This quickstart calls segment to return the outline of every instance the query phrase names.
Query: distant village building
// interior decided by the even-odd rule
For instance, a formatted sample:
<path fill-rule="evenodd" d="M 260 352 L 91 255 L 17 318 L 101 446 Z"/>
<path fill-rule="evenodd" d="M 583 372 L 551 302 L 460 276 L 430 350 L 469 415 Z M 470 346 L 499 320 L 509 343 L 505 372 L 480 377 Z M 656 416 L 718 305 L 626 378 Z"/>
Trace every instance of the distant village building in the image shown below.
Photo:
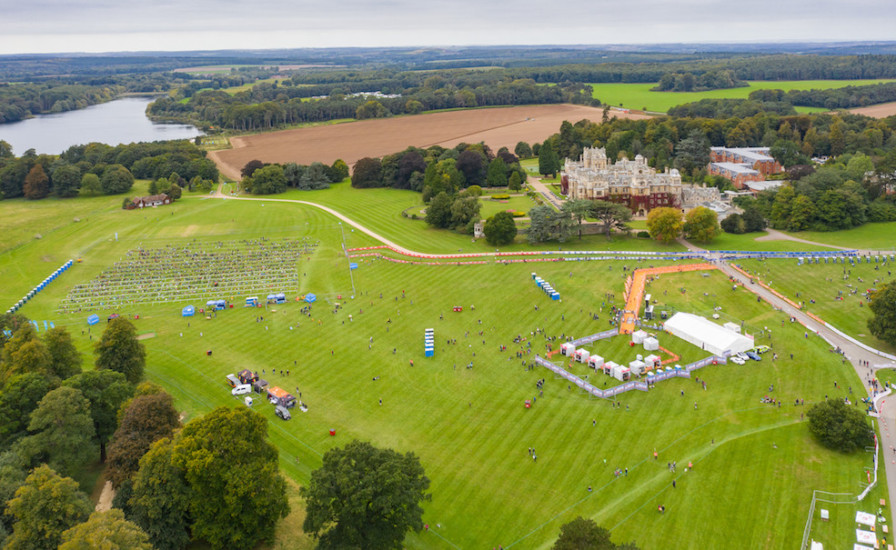
<path fill-rule="evenodd" d="M 681 207 L 682 187 L 680 173 L 675 169 L 667 170 L 663 173 L 657 173 L 640 154 L 633 160 L 623 159 L 611 164 L 608 159 L 604 148 L 586 148 L 580 160 L 576 161 L 566 159 L 561 175 L 561 192 L 572 199 L 603 200 L 624 204 L 629 207 L 635 216 L 645 216 L 648 211 L 657 207 Z"/>
<path fill-rule="evenodd" d="M 782 172 L 783 168 L 770 154 L 770 147 L 744 147 L 740 148 L 712 147 L 710 154 L 709 174 L 718 175 L 730 180 L 737 189 L 742 189 L 747 186 L 747 182 L 756 182 L 765 181 L 767 176 Z"/>
<path fill-rule="evenodd" d="M 128 209 L 137 209 L 149 207 L 153 207 L 170 204 L 172 202 L 170 198 L 167 194 L 159 194 L 142 197 L 135 197 L 132 202 L 132 206 Z"/>

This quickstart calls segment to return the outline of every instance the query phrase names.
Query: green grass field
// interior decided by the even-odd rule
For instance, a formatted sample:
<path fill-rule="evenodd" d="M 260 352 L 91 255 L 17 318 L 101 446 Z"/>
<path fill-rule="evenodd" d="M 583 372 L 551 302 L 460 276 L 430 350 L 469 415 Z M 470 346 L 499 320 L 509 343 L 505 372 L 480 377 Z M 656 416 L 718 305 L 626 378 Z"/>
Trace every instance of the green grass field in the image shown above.
<path fill-rule="evenodd" d="M 592 83 L 594 97 L 611 106 L 664 113 L 674 106 L 706 99 L 735 98 L 747 98 L 752 91 L 763 89 L 802 90 L 839 88 L 849 86 L 859 86 L 891 81 L 892 80 L 817 80 L 795 81 L 750 81 L 748 87 L 735 88 L 702 92 L 651 92 L 656 83 Z M 805 107 L 797 107 L 797 112 L 822 112 L 826 109 Z"/>
<path fill-rule="evenodd" d="M 871 335 L 866 324 L 872 315 L 864 295 L 865 291 L 893 280 L 893 263 L 884 264 L 860 262 L 853 266 L 847 264 L 805 264 L 799 267 L 795 260 L 744 260 L 739 262 L 745 269 L 758 274 L 764 281 L 783 294 L 797 301 L 805 302 L 804 309 L 817 315 L 830 324 L 868 345 L 893 354 L 896 349 Z"/>
<path fill-rule="evenodd" d="M 807 231 L 789 234 L 795 237 L 812 241 L 836 246 L 853 248 L 896 251 L 896 222 L 886 222 L 884 223 L 868 223 L 854 229 L 834 232 L 813 232 Z"/>
<path fill-rule="evenodd" d="M 695 243 L 696 245 L 709 250 L 738 250 L 761 251 L 799 251 L 822 250 L 832 250 L 826 247 L 784 240 L 776 240 L 758 241 L 757 238 L 767 235 L 766 231 L 739 235 L 722 232 L 710 243 Z"/>
<path fill-rule="evenodd" d="M 800 543 L 812 490 L 859 493 L 871 456 L 864 452 L 846 456 L 822 449 L 810 436 L 801 415 L 813 401 L 848 394 L 832 385 L 862 387 L 853 370 L 829 353 L 822 339 L 802 339 L 802 328 L 780 323 L 785 317 L 741 290 L 733 293 L 721 273 L 665 275 L 648 287 L 662 307 L 708 314 L 720 307 L 725 319 L 742 320 L 749 331 L 775 325 L 773 340 L 763 335 L 758 343 L 771 343 L 782 359 L 743 365 L 720 365 L 696 371 L 708 390 L 686 378 L 663 382 L 648 393 L 622 394 L 619 408 L 566 388 L 545 369 L 525 370 L 515 352 L 544 353 L 548 336 L 581 336 L 609 328 L 607 308 L 622 304 L 624 275 L 646 262 L 591 262 L 461 266 L 411 266 L 364 258 L 351 272 L 342 247 L 370 246 L 377 242 L 313 207 L 281 202 L 220 200 L 191 195 L 167 208 L 123 212 L 119 197 L 71 201 L 0 201 L 0 211 L 53 228 L 34 240 L 32 230 L 0 234 L 0 300 L 11 304 L 70 257 L 83 259 L 21 310 L 28 317 L 67 326 L 87 361 L 101 325 L 88 332 L 85 312 L 63 316 L 53 313 L 72 285 L 90 280 L 133 248 L 231 240 L 307 238 L 321 241 L 318 251 L 299 265 L 301 293 L 314 292 L 320 297 L 306 317 L 295 302 L 261 309 L 244 309 L 242 296 L 231 297 L 237 306 L 210 319 L 180 317 L 181 302 L 115 309 L 132 318 L 147 349 L 147 378 L 164 385 L 188 420 L 221 405 L 245 406 L 229 392 L 223 376 L 244 368 L 256 370 L 273 385 L 300 392 L 310 409 L 283 423 L 260 398 L 253 407 L 271 421 L 271 439 L 279 447 L 282 472 L 298 484 L 306 483 L 325 451 L 356 438 L 418 454 L 431 482 L 432 501 L 423 506 L 430 531 L 408 535 L 405 548 L 548 548 L 563 524 L 582 514 L 611 529 L 616 541 L 635 540 L 641 548 L 792 548 Z M 286 197 L 328 204 L 406 246 L 435 252 L 486 251 L 491 248 L 450 232 L 432 230 L 399 214 L 420 196 L 399 190 L 357 190 L 341 183 L 326 191 L 287 193 Z M 280 526 L 274 548 L 308 547 L 300 530 L 301 502 L 292 492 L 293 514 Z M 831 547 L 844 547 L 855 535 L 845 513 L 815 536 Z M 592 348 L 618 362 L 631 361 L 638 352 L 621 336 Z M 660 342 L 687 361 L 704 357 L 702 350 L 660 333 Z M 562 295 L 562 302 L 552 302 L 531 283 L 532 270 L 547 278 Z M 436 356 L 424 359 L 421 338 L 426 327 L 435 328 Z M 619 239 L 606 246 L 654 249 L 660 245 L 645 239 Z M 783 407 L 759 403 L 772 383 Z M 546 377 L 544 392 L 529 411 L 522 403 L 537 396 L 535 382 Z M 583 247 L 607 242 L 599 235 L 581 241 Z M 679 462 L 676 475 L 665 467 L 672 460 Z M 614 477 L 614 469 L 628 468 L 628 476 Z M 531 446 L 537 450 L 537 463 L 526 453 Z M 794 399 L 805 399 L 807 407 L 793 407 Z M 573 239 L 563 249 L 580 248 Z"/>

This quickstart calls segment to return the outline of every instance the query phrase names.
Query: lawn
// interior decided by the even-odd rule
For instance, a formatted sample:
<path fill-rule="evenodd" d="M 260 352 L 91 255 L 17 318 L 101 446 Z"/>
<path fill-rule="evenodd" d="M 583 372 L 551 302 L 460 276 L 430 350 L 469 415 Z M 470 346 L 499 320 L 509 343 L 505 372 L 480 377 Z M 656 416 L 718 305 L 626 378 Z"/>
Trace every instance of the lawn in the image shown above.
<path fill-rule="evenodd" d="M 605 104 L 618 107 L 664 113 L 674 106 L 710 98 L 747 98 L 751 92 L 761 89 L 803 90 L 840 88 L 840 87 L 865 85 L 892 81 L 891 80 L 817 80 L 795 81 L 750 81 L 748 87 L 735 88 L 702 92 L 651 92 L 656 83 L 600 83 L 590 84 L 593 88 L 593 96 Z M 798 112 L 822 112 L 826 109 L 805 107 L 797 107 Z"/>
<path fill-rule="evenodd" d="M 306 318 L 294 302 L 261 310 L 241 308 L 242 296 L 228 297 L 238 306 L 209 319 L 180 317 L 181 302 L 117 309 L 134 320 L 148 352 L 146 378 L 164 385 L 188 420 L 219 406 L 244 406 L 230 395 L 223 376 L 243 368 L 256 370 L 273 385 L 300 392 L 310 409 L 283 423 L 261 399 L 253 407 L 267 418 L 285 476 L 304 484 L 327 450 L 358 438 L 418 455 L 431 481 L 432 501 L 424 505 L 429 531 L 409 535 L 406 548 L 547 548 L 562 524 L 582 514 L 613 530 L 615 541 L 635 540 L 641 548 L 785 548 L 799 545 L 813 489 L 858 493 L 870 458 L 866 453 L 844 456 L 818 447 L 799 418 L 812 402 L 846 393 L 832 388 L 831 379 L 856 388 L 862 385 L 852 369 L 832 356 L 821 339 L 802 339 L 802 329 L 788 324 L 777 329 L 784 317 L 742 290 L 734 292 L 720 273 L 665 275 L 648 288 L 663 307 L 709 314 L 719 307 L 724 319 L 742 320 L 748 331 L 775 325 L 773 345 L 783 359 L 740 366 L 721 365 L 696 371 L 708 390 L 685 378 L 663 382 L 648 393 L 632 392 L 619 397 L 621 408 L 570 390 L 543 369 L 525 370 L 515 352 L 544 353 L 548 336 L 582 336 L 608 328 L 607 307 L 622 304 L 623 282 L 629 269 L 658 262 L 590 262 L 463 266 L 412 266 L 367 259 L 351 272 L 341 248 L 376 244 L 314 207 L 271 201 L 226 201 L 190 196 L 168 208 L 123 212 L 117 199 L 82 222 L 63 224 L 39 240 L 0 235 L 1 299 L 10 304 L 69 257 L 83 259 L 29 303 L 21 313 L 68 327 L 86 360 L 102 326 L 88 330 L 85 312 L 62 316 L 53 313 L 71 285 L 92 279 L 135 246 L 151 248 L 236 239 L 255 247 L 255 239 L 307 238 L 321 241 L 318 250 L 296 268 L 302 272 L 299 293 L 315 292 L 319 299 Z M 451 250 L 452 234 L 424 229 L 399 215 L 416 194 L 392 190 L 356 190 L 338 185 L 328 191 L 291 194 L 296 198 L 326 202 L 408 245 Z M 273 549 L 308 545 L 301 533 L 301 501 L 292 492 L 293 513 L 281 526 Z M 687 361 L 704 356 L 702 350 L 660 334 L 660 341 Z M 759 402 L 771 383 L 783 403 L 805 398 L 807 407 L 773 407 Z M 564 299 L 552 302 L 531 283 L 532 270 L 549 280 Z M 422 334 L 425 327 L 435 327 L 436 356 L 423 358 Z M 842 548 L 853 533 L 847 521 L 825 541 Z M 617 337 L 608 347 L 607 355 L 631 355 L 624 337 Z M 536 395 L 535 381 L 546 377 L 544 394 L 529 411 L 522 404 Z M 91 202 L 78 200 L 52 218 L 61 221 Z M 6 201 L 0 209 L 29 207 L 36 203 Z M 674 459 L 680 467 L 673 476 L 665 465 Z M 628 476 L 614 477 L 615 468 L 628 468 Z M 525 450 L 537 449 L 537 463 Z M 577 239 L 562 246 L 578 249 Z"/>
<path fill-rule="evenodd" d="M 746 260 L 739 262 L 745 269 L 756 274 L 773 288 L 798 302 L 804 302 L 804 309 L 818 316 L 835 327 L 868 345 L 893 354 L 896 349 L 871 335 L 867 328 L 867 322 L 872 316 L 864 293 L 870 289 L 893 280 L 893 264 L 870 263 L 860 262 L 855 265 L 828 263 L 797 265 L 797 259 L 772 261 Z"/>
<path fill-rule="evenodd" d="M 850 248 L 896 251 L 896 222 L 886 222 L 882 223 L 868 223 L 854 229 L 832 232 L 813 232 L 807 231 L 789 234 L 795 237 L 821 243 Z"/>
<path fill-rule="evenodd" d="M 823 250 L 832 250 L 827 247 L 784 240 L 775 240 L 759 241 L 755 239 L 768 235 L 766 231 L 742 234 L 740 235 L 722 232 L 709 243 L 693 243 L 698 246 L 710 250 L 734 250 L 757 251 L 800 251 Z"/>

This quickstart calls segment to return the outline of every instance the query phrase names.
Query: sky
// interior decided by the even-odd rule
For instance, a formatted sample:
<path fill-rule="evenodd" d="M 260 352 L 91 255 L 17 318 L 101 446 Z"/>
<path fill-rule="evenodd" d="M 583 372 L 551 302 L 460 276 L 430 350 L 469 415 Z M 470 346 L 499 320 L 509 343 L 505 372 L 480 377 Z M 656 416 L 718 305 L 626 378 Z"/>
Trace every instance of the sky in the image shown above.
<path fill-rule="evenodd" d="M 359 46 L 365 47 L 542 44 L 621 44 L 718 42 L 849 41 L 892 40 L 896 35 L 896 0 L 885 0 L 613 0 L 453 0 L 449 2 L 428 0 L 179 0 L 0 0 L 0 54 L 23 53 L 210 50 Z"/>

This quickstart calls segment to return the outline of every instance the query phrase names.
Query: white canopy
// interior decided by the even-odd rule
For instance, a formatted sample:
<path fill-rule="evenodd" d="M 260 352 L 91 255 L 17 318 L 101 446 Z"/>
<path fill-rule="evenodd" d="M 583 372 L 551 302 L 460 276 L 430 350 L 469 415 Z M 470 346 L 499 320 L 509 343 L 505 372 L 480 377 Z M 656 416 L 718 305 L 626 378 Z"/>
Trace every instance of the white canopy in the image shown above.
<path fill-rule="evenodd" d="M 701 316 L 679 312 L 665 322 L 664 329 L 670 333 L 682 339 L 711 353 L 720 355 L 726 352 L 735 353 L 746 351 L 755 346 L 752 338 L 742 335 L 727 329 Z"/>
<path fill-rule="evenodd" d="M 857 511 L 855 519 L 856 523 L 865 524 L 865 525 L 874 526 L 876 522 L 876 518 L 873 514 L 860 511 Z"/>
<path fill-rule="evenodd" d="M 636 344 L 643 344 L 644 340 L 648 336 L 647 332 L 641 330 L 637 330 L 632 335 L 632 341 Z"/>
<path fill-rule="evenodd" d="M 659 344 L 657 339 L 649 336 L 643 340 L 644 349 L 650 351 L 655 351 L 659 349 Z"/>

